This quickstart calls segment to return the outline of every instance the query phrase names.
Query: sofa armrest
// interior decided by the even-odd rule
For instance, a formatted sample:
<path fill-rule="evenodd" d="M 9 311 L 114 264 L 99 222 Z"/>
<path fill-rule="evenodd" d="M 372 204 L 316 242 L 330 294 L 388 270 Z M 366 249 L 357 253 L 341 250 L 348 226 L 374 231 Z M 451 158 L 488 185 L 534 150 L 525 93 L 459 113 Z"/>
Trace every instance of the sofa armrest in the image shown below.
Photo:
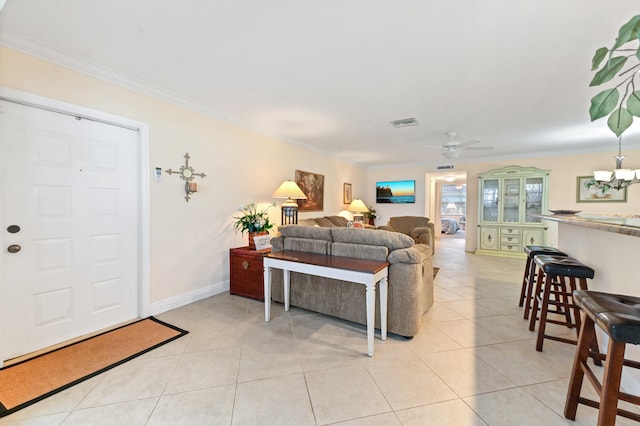
<path fill-rule="evenodd" d="M 412 230 L 410 236 L 419 244 L 426 244 L 431 247 L 432 255 L 434 252 L 434 227 L 432 223 L 428 225 L 423 227 L 417 227 Z"/>
<path fill-rule="evenodd" d="M 280 236 L 276 236 L 270 240 L 270 242 L 272 246 L 272 251 L 276 252 L 277 251 L 283 251 L 284 249 L 284 237 Z"/>
<path fill-rule="evenodd" d="M 394 250 L 390 253 L 387 260 L 390 264 L 402 263 L 413 264 L 419 264 L 423 262 L 427 254 L 423 251 L 417 249 L 416 246 L 407 248 Z"/>

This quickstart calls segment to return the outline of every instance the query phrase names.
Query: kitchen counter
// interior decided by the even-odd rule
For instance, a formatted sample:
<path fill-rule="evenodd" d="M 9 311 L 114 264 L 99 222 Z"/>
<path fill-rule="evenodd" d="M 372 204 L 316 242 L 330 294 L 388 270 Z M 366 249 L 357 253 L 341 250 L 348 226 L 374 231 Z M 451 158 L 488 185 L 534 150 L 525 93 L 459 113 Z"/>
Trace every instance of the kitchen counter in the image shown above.
<path fill-rule="evenodd" d="M 554 215 L 537 215 L 542 219 L 598 230 L 633 236 L 640 237 L 640 215 L 607 215 L 585 214 L 568 215 L 562 214 L 556 214 Z"/>
<path fill-rule="evenodd" d="M 554 221 L 558 223 L 558 248 L 594 269 L 596 275 L 588 283 L 590 289 L 609 293 L 622 294 L 640 297 L 640 277 L 638 273 L 640 246 L 640 231 L 640 215 L 598 215 L 594 214 L 562 215 L 539 215 L 544 221 Z M 640 393 L 640 371 L 625 371 L 622 381 L 625 388 L 633 393 Z M 628 358 L 640 360 L 640 347 L 627 345 Z M 598 332 L 600 347 L 605 349 L 606 343 L 603 334 Z"/>

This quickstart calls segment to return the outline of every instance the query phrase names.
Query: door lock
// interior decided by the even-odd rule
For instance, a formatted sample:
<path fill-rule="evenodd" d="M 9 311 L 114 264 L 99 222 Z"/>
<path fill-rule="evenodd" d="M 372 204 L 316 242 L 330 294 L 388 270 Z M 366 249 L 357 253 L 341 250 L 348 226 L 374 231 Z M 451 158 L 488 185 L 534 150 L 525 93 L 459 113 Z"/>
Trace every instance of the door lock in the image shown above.
<path fill-rule="evenodd" d="M 21 246 L 16 244 L 15 244 L 8 246 L 8 248 L 7 249 L 9 253 L 17 253 L 21 250 Z"/>

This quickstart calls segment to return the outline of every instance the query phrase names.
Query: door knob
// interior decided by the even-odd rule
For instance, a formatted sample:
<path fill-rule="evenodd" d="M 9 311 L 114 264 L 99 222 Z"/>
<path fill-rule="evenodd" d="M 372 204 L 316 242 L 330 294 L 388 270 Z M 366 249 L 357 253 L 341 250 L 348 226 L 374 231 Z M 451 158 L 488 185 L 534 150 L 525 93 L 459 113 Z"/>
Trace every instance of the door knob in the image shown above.
<path fill-rule="evenodd" d="M 12 245 L 9 245 L 7 249 L 9 253 L 16 253 L 20 251 L 21 250 L 21 246 L 16 244 Z"/>

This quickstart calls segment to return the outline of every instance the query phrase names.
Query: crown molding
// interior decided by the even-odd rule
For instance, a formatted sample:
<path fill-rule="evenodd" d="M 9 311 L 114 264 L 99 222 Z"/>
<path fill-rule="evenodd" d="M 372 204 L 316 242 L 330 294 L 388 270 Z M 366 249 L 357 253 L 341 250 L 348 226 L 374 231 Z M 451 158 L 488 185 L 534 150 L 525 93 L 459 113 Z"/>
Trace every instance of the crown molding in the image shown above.
<path fill-rule="evenodd" d="M 0 43 L 10 48 L 58 65 L 136 92 L 220 121 L 238 128 L 274 138 L 283 142 L 316 152 L 331 158 L 335 158 L 331 153 L 317 147 L 262 129 L 257 126 L 220 112 L 203 103 L 189 98 L 118 71 L 98 63 L 91 62 L 65 51 L 46 44 L 13 31 L 4 29 L 0 34 Z M 352 162 L 343 159 L 347 164 Z"/>
<path fill-rule="evenodd" d="M 239 121 L 231 119 L 219 113 L 203 103 L 191 99 L 120 72 L 100 64 L 89 61 L 25 36 L 9 30 L 4 30 L 0 43 L 8 47 L 61 66 L 108 82 L 169 103 L 177 105 L 195 112 L 214 117 L 231 124 L 243 127 Z"/>

